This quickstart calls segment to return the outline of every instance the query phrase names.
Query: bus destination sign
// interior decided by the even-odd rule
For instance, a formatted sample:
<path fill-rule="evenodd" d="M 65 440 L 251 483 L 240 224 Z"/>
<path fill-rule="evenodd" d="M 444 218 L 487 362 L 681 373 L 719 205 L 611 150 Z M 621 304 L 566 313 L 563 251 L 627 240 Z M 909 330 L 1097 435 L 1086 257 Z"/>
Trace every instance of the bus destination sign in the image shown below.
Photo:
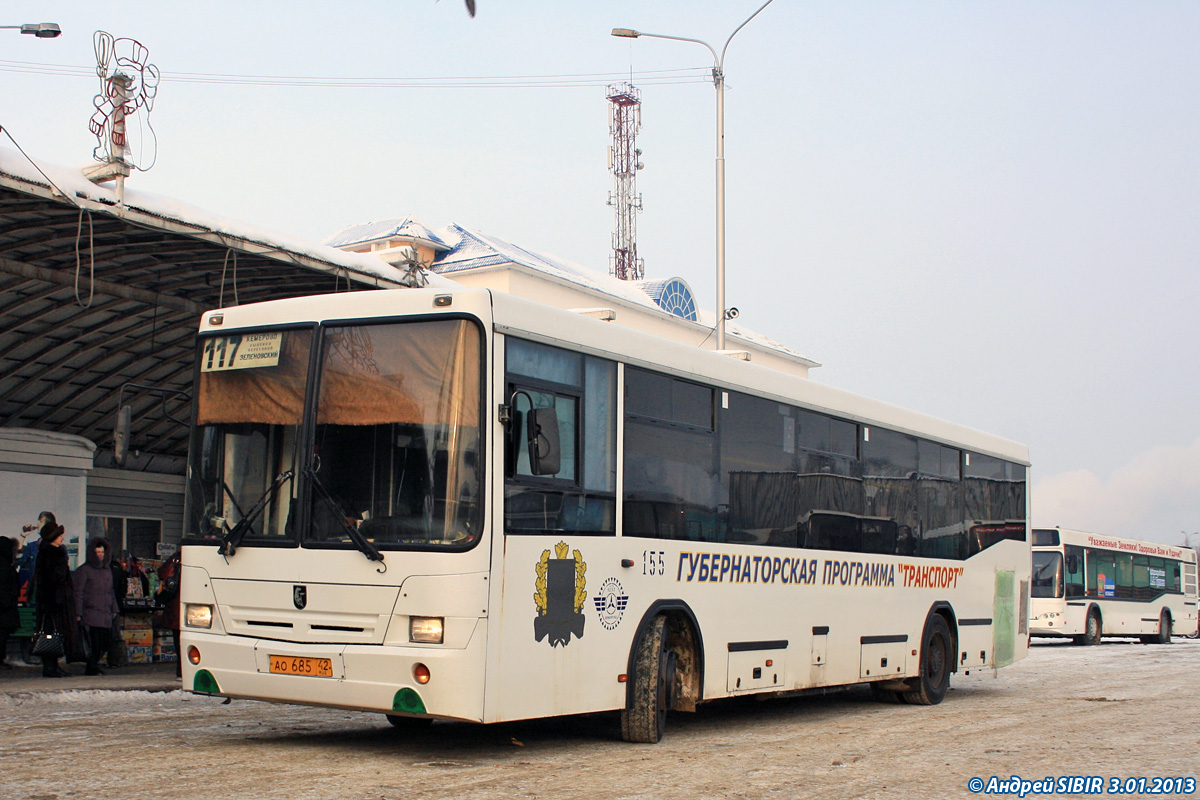
<path fill-rule="evenodd" d="M 208 372 L 276 366 L 280 357 L 282 338 L 282 332 L 270 332 L 251 334 L 234 334 L 206 339 L 201 358 L 201 372 Z"/>

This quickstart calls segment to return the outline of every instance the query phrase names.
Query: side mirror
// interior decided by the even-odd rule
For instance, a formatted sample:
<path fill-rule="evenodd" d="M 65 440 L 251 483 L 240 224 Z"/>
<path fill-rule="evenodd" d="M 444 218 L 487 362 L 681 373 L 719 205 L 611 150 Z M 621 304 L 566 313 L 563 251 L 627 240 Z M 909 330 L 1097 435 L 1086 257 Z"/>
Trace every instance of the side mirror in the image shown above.
<path fill-rule="evenodd" d="M 114 440 L 113 450 L 115 463 L 123 467 L 128 456 L 131 427 L 131 406 L 123 405 L 119 410 L 113 436 Z"/>
<path fill-rule="evenodd" d="M 527 415 L 527 433 L 530 470 L 533 475 L 554 475 L 560 471 L 560 442 L 559 429 L 556 411 L 551 407 L 530 410 Z"/>
<path fill-rule="evenodd" d="M 1079 572 L 1078 556 L 1074 554 L 1067 556 L 1067 572 L 1073 574 Z"/>

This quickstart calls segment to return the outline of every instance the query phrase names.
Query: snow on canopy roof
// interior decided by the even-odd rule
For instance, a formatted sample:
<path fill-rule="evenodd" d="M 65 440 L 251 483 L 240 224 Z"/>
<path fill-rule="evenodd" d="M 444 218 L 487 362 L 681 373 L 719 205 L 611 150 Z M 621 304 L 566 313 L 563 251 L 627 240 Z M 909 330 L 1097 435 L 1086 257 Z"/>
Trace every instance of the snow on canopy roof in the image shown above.
<path fill-rule="evenodd" d="M 19 151 L 0 147 L 0 182 L 26 184 L 39 187 L 79 207 L 113 212 L 133 221 L 139 216 L 152 227 L 168 227 L 154 224 L 157 219 L 183 228 L 180 233 L 241 246 L 248 251 L 286 261 L 309 260 L 312 267 L 341 269 L 360 282 L 400 286 L 404 271 L 370 254 L 352 253 L 297 237 L 270 231 L 154 193 L 140 191 L 126 184 L 123 201 L 119 203 L 116 191 L 109 185 L 96 185 L 85 177 L 81 169 L 31 160 Z M 449 288 L 455 283 L 429 274 L 430 286 Z"/>
<path fill-rule="evenodd" d="M 436 250 L 442 251 L 450 249 L 450 245 L 420 221 L 410 217 L 396 218 L 349 226 L 323 240 L 322 244 L 332 247 L 339 248 L 360 244 L 366 242 L 398 237 L 411 238 L 429 244 Z"/>

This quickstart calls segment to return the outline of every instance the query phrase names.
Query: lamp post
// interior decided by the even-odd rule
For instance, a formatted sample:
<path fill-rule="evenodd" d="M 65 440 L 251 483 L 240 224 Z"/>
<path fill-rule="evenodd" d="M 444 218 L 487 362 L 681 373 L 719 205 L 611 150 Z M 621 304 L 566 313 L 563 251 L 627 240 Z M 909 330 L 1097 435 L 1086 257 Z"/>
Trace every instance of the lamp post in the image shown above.
<path fill-rule="evenodd" d="M 29 34 L 39 38 L 56 38 L 61 35 L 61 30 L 58 24 L 54 23 L 30 23 L 32 24 L 12 25 L 0 25 L 0 29 L 7 29 L 18 30 L 23 34 Z"/>
<path fill-rule="evenodd" d="M 768 0 L 734 30 L 724 44 L 719 55 L 711 45 L 698 39 L 642 32 L 625 28 L 613 28 L 611 36 L 622 38 L 653 38 L 697 43 L 707 48 L 714 58 L 713 80 L 716 91 L 716 119 L 717 131 L 716 154 L 716 307 L 716 348 L 719 352 L 725 349 L 725 335 L 727 312 L 725 305 L 725 172 L 724 149 L 724 82 L 723 63 L 726 51 L 733 37 L 774 0 Z"/>

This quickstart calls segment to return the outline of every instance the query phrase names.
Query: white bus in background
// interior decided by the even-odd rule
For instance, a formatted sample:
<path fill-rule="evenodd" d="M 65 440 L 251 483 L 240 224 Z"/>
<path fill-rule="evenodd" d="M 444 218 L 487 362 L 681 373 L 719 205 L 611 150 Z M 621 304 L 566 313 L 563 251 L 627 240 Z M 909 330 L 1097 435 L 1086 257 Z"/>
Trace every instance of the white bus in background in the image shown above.
<path fill-rule="evenodd" d="M 1032 636 L 1069 637 L 1082 644 L 1098 644 L 1102 636 L 1137 637 L 1147 643 L 1169 643 L 1173 634 L 1195 636 L 1197 629 L 1197 558 L 1195 550 L 1158 543 L 1118 538 L 1057 528 L 1033 530 L 1033 569 L 1030 631 Z"/>
<path fill-rule="evenodd" d="M 182 589 L 184 686 L 198 693 L 380 712 L 399 727 L 437 719 L 491 722 L 619 710 L 624 739 L 658 742 L 668 711 L 692 711 L 703 701 L 747 694 L 782 695 L 867 683 L 881 700 L 940 703 L 954 671 L 1003 667 L 1027 654 L 1029 575 L 1027 450 L 1011 442 L 707 351 L 499 293 L 426 289 L 345 293 L 235 307 L 204 315 L 199 337 L 194 429 L 188 471 Z"/>

